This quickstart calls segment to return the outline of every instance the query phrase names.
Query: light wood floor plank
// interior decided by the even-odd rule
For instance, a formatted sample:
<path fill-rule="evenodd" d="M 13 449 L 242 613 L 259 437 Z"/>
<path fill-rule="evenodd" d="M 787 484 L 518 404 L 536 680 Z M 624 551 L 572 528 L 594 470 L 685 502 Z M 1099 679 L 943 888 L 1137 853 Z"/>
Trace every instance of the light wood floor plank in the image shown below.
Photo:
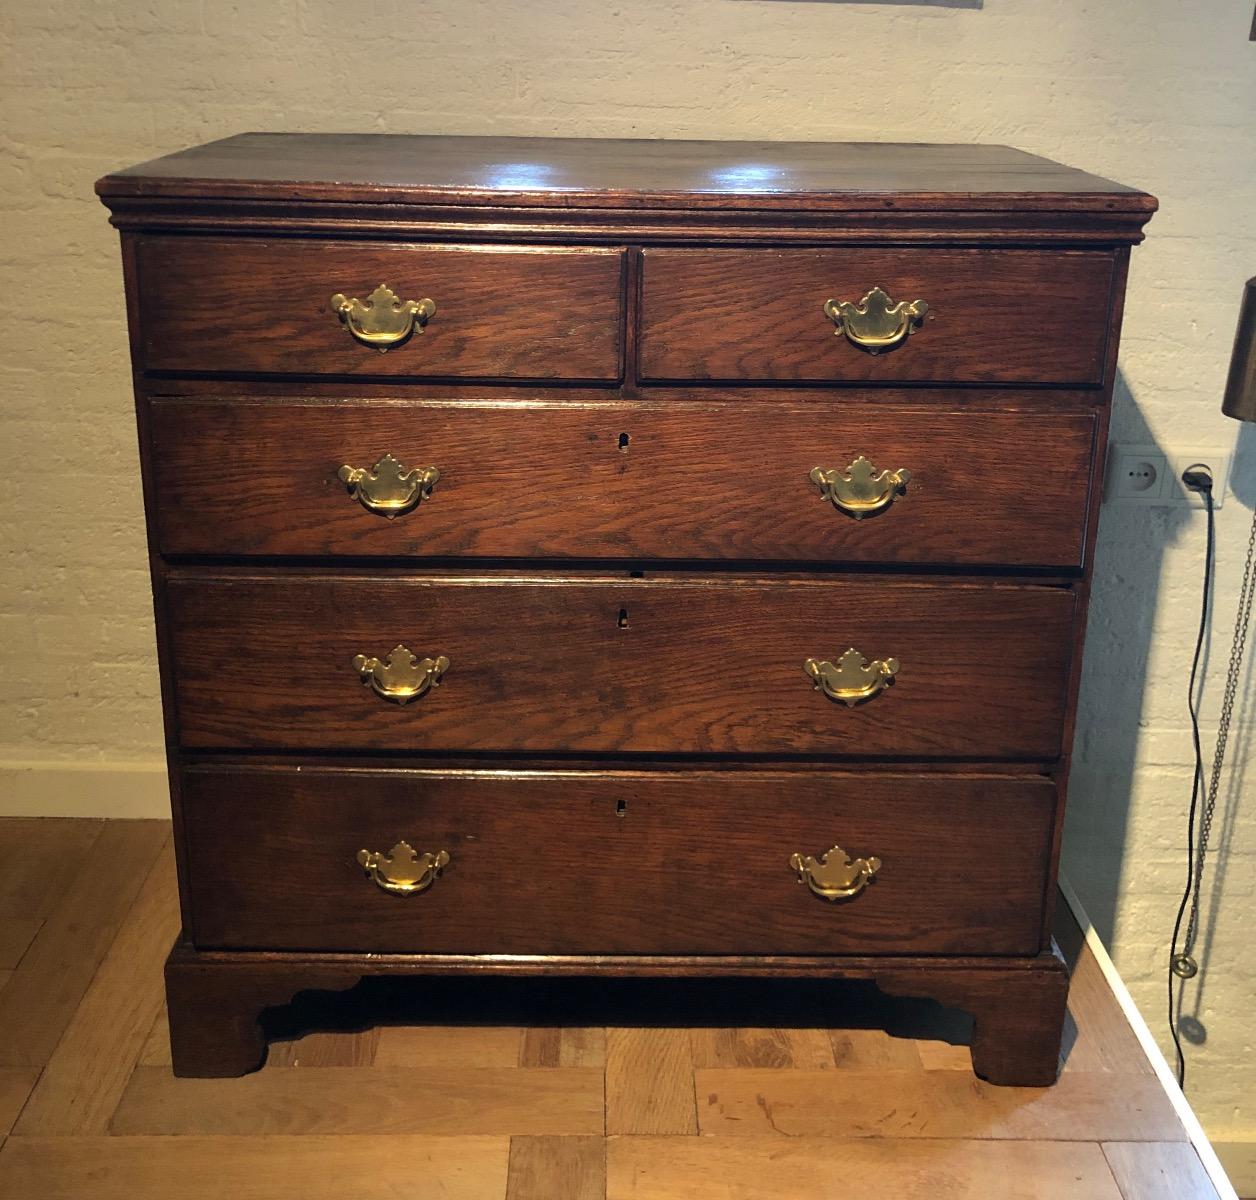
<path fill-rule="evenodd" d="M 330 1067 L 317 1071 L 276 1068 L 237 1079 L 176 1079 L 164 1068 L 139 1068 L 135 1071 L 110 1127 L 115 1134 L 160 1135 L 437 1134 L 489 1135 L 600 1134 L 603 1129 L 603 1076 L 599 1070 L 581 1068 L 550 1070 L 435 1069 Z"/>
<path fill-rule="evenodd" d="M 606 1060 L 606 1030 L 602 1028 L 582 1027 L 534 1027 L 523 1030 L 518 1062 L 520 1067 L 560 1067 L 577 1066 L 604 1067 Z"/>
<path fill-rule="evenodd" d="M 1218 1200 L 1217 1194 L 1194 1149 L 1189 1143 L 1140 1143 L 1104 1143 L 1103 1150 L 1125 1200 Z"/>
<path fill-rule="evenodd" d="M 309 1068 L 338 1067 L 368 1067 L 374 1064 L 380 1033 L 377 1027 L 355 1032 L 314 1032 L 298 1039 L 272 1043 L 268 1049 L 267 1066 Z"/>
<path fill-rule="evenodd" d="M 82 860 L 106 826 L 102 820 L 62 818 L 4 818 L 0 823 L 0 915 L 42 919 L 76 875 Z"/>
<path fill-rule="evenodd" d="M 508 1184 L 506 1200 L 604 1200 L 606 1184 L 606 1140 L 601 1137 L 514 1137 L 511 1142 Z"/>
<path fill-rule="evenodd" d="M 170 827 L 162 821 L 110 821 L 74 865 L 76 870 L 48 912 L 47 919 L 0 996 L 0 1027 L 6 1035 L 0 1046 L 0 1066 L 42 1066 L 48 1061 L 166 839 Z"/>
<path fill-rule="evenodd" d="M 1088 1071 L 1153 1074 L 1153 1069 L 1127 1020 L 1114 999 L 1107 982 L 1089 949 L 1084 946 L 1074 966 L 1069 992 L 1068 1009 L 1071 1025 L 1065 1035 L 1074 1039 L 1067 1049 L 1064 1066 L 1065 1072 Z"/>
<path fill-rule="evenodd" d="M 163 1066 L 169 1068 L 172 1064 L 167 1012 L 163 998 L 159 1012 L 150 1030 L 140 1054 L 137 1065 L 144 1066 Z"/>
<path fill-rule="evenodd" d="M 834 1067 L 833 1046 L 826 1030 L 799 1028 L 703 1028 L 690 1029 L 690 1045 L 694 1068 L 718 1069 L 752 1067 L 787 1069 L 825 1069 Z"/>
<path fill-rule="evenodd" d="M 995 1087 L 958 1071 L 868 1074 L 836 1071 L 743 1071 L 698 1071 L 696 1077 L 700 1129 L 703 1134 L 748 1136 L 919 1137 L 1055 1140 L 1182 1140 L 1186 1135 L 1157 1079 L 1140 1075 L 1075 1074 L 1063 1076 L 1054 1087 L 1038 1089 Z"/>
<path fill-rule="evenodd" d="M 606 1133 L 611 1134 L 693 1134 L 698 1132 L 694 1092 L 694 1079 L 688 1032 L 682 1029 L 656 1028 L 612 1028 L 607 1031 L 605 1079 L 606 1091 Z"/>
<path fill-rule="evenodd" d="M 20 1135 L 62 1136 L 104 1134 L 155 1018 L 162 1008 L 164 957 L 179 932 L 179 905 L 172 843 L 168 838 L 137 898 L 55 1050 L 14 1132 Z"/>
<path fill-rule="evenodd" d="M 919 1071 L 923 1066 L 916 1042 L 907 1038 L 891 1036 L 882 1030 L 865 1029 L 831 1030 L 829 1036 L 831 1054 L 838 1068 L 850 1071 L 892 1071 L 896 1070 Z M 964 1054 L 968 1056 L 967 1047 L 960 1047 Z"/>
<path fill-rule="evenodd" d="M 35 1085 L 40 1074 L 37 1068 L 1 1068 L 0 1073 L 0 1137 L 7 1135 L 22 1109 Z"/>
<path fill-rule="evenodd" d="M 0 1152 L 0 1200 L 220 1200 L 394 1200 L 404 1196 L 425 1200 L 501 1200 L 505 1196 L 509 1141 L 505 1137 L 327 1137 L 288 1138 L 281 1147 L 267 1137 L 199 1138 L 11 1138 Z"/>
<path fill-rule="evenodd" d="M 43 918 L 30 916 L 24 917 L 0 915 L 0 970 L 11 970 L 16 968 L 43 924 Z"/>
<path fill-rule="evenodd" d="M 519 1027 L 463 1026 L 390 1026 L 381 1030 L 375 1060 L 379 1066 L 423 1068 L 508 1068 L 517 1066 L 523 1032 Z"/>
<path fill-rule="evenodd" d="M 608 1147 L 606 1200 L 825 1200 L 854 1194 L 903 1200 L 938 1200 L 942 1197 L 1009 1200 L 1120 1200 L 1120 1194 L 1098 1146 L 1084 1143 L 868 1139 L 859 1141 L 814 1139 L 704 1138 L 612 1138 Z"/>

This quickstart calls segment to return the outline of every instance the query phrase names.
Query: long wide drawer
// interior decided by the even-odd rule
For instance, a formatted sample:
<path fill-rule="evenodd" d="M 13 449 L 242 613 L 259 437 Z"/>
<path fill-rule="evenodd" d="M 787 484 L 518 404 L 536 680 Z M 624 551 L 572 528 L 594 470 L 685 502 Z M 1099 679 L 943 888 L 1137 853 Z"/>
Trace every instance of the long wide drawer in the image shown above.
<path fill-rule="evenodd" d="M 904 953 L 1026 954 L 1038 952 L 1056 796 L 1047 779 L 804 772 L 455 772 L 306 766 L 258 768 L 195 767 L 182 773 L 182 794 L 193 939 L 198 946 L 389 952 L 560 954 L 857 954 Z"/>
<path fill-rule="evenodd" d="M 639 348 L 641 378 L 652 380 L 776 380 L 1096 384 L 1102 381 L 1108 333 L 1114 263 L 1110 252 L 910 248 L 777 249 L 647 249 L 644 256 Z"/>
<path fill-rule="evenodd" d="M 263 573 L 176 571 L 168 583 L 172 665 L 181 742 L 192 747 L 777 753 L 1048 759 L 1058 756 L 1072 635 L 1073 594 L 1055 587 L 807 577 L 794 579 L 720 578 L 553 580 L 307 572 Z"/>
<path fill-rule="evenodd" d="M 406 377 L 457 377 L 615 380 L 621 373 L 623 333 L 623 252 L 612 248 L 541 249 L 361 242 L 157 237 L 141 240 L 137 253 L 142 362 L 148 370 L 204 372 Z"/>
<path fill-rule="evenodd" d="M 1096 416 L 1089 410 L 1035 412 L 868 402 L 797 406 L 753 403 L 571 403 L 494 405 L 408 400 L 286 400 L 167 397 L 150 402 L 158 542 L 166 554 L 538 557 L 950 563 L 1080 568 L 1090 492 Z M 1052 448 L 1030 471 L 1022 470 L 1028 446 Z"/>

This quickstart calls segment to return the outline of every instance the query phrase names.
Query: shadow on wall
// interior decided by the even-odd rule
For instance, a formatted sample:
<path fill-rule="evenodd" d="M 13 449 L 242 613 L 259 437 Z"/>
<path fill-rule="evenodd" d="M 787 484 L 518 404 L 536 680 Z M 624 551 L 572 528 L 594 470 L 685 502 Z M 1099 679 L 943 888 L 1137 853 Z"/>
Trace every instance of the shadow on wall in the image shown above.
<path fill-rule="evenodd" d="M 1100 936 L 1111 945 L 1123 879 L 1144 876 L 1148 867 L 1162 877 L 1153 886 L 1158 894 L 1179 892 L 1186 880 L 1185 825 L 1192 783 L 1189 739 L 1182 740 L 1182 761 L 1164 761 L 1165 746 L 1144 748 L 1142 770 L 1179 767 L 1174 776 L 1181 791 L 1181 841 L 1150 863 L 1127 862 L 1129 828 L 1136 787 L 1143 706 L 1165 550 L 1182 539 L 1198 539 L 1198 562 L 1203 562 L 1204 526 L 1189 510 L 1173 508 L 1106 508 L 1102 509 L 1086 641 L 1086 667 L 1083 678 L 1066 829 L 1064 866 Z M 1256 734 L 1256 690 L 1250 670 L 1234 706 L 1236 721 L 1230 735 L 1226 777 L 1222 783 L 1202 899 L 1203 923 L 1194 949 L 1201 971 L 1180 997 L 1183 1017 L 1195 1016 L 1200 1042 L 1207 1033 L 1198 1023 L 1219 894 L 1225 883 L 1226 849 L 1232 838 L 1245 776 L 1246 748 Z M 1199 676 L 1206 681 L 1205 722 L 1216 719 L 1229 651 L 1233 613 L 1228 600 L 1214 622 L 1211 611 Z M 1229 503 L 1249 510 L 1256 505 L 1256 427 L 1242 425 L 1232 456 Z M 1122 374 L 1114 386 L 1113 426 L 1122 443 L 1157 444 Z M 1188 723 L 1186 690 L 1200 590 L 1190 587 L 1191 644 L 1154 647 L 1159 658 L 1169 654 L 1181 676 L 1181 725 Z M 1227 541 L 1217 549 L 1228 574 L 1237 574 L 1243 548 Z M 1216 739 L 1205 726 L 1202 740 L 1206 778 Z M 1162 939 L 1166 967 L 1171 925 L 1144 933 L 1149 940 Z M 1168 756 L 1176 759 L 1178 742 L 1171 742 Z"/>

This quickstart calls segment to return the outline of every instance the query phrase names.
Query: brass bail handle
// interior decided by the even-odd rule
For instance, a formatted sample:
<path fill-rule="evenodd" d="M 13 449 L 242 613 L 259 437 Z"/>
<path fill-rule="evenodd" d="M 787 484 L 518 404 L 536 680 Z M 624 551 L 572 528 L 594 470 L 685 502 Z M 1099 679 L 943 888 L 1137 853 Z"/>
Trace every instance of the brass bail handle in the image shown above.
<path fill-rule="evenodd" d="M 836 326 L 835 335 L 844 335 L 852 345 L 873 354 L 898 346 L 921 327 L 930 306 L 923 300 L 894 302 L 881 287 L 874 287 L 856 303 L 834 299 L 825 301 L 824 312 Z"/>
<path fill-rule="evenodd" d="M 340 466 L 337 473 L 340 480 L 346 484 L 349 495 L 368 511 L 391 520 L 418 507 L 421 502 L 431 496 L 432 490 L 440 478 L 440 471 L 434 466 L 407 469 L 398 459 L 386 453 L 371 468 L 357 467 L 347 463 Z"/>
<path fill-rule="evenodd" d="M 359 674 L 362 683 L 372 689 L 381 698 L 393 703 L 404 705 L 420 698 L 438 684 L 450 665 L 450 660 L 445 656 L 419 658 L 404 645 L 399 644 L 383 659 L 359 654 L 353 660 L 353 667 Z"/>
<path fill-rule="evenodd" d="M 857 519 L 873 515 L 888 509 L 905 490 L 912 477 L 911 472 L 904 468 L 893 470 L 878 470 L 872 462 L 860 454 L 844 470 L 814 466 L 809 475 L 810 481 L 819 488 L 823 498 L 831 502 L 835 508 Z"/>
<path fill-rule="evenodd" d="M 836 662 L 808 658 L 803 665 L 804 671 L 813 681 L 816 688 L 832 699 L 851 707 L 874 698 L 892 683 L 902 664 L 894 657 L 869 661 L 854 647 L 845 651 Z"/>
<path fill-rule="evenodd" d="M 409 895 L 422 893 L 440 877 L 442 869 L 450 862 L 450 854 L 444 850 L 421 855 L 402 839 L 385 854 L 361 849 L 356 858 L 368 877 L 381 889 L 392 894 Z"/>
<path fill-rule="evenodd" d="M 330 306 L 349 333 L 361 344 L 382 351 L 402 344 L 416 333 L 420 333 L 437 310 L 433 299 L 403 300 L 383 282 L 364 301 L 338 292 L 331 297 Z"/>
<path fill-rule="evenodd" d="M 831 901 L 854 897 L 864 890 L 883 865 L 879 857 L 851 858 L 841 846 L 836 845 L 818 858 L 794 853 L 789 860 L 789 865 L 795 871 L 799 883 L 805 883 L 816 896 Z"/>

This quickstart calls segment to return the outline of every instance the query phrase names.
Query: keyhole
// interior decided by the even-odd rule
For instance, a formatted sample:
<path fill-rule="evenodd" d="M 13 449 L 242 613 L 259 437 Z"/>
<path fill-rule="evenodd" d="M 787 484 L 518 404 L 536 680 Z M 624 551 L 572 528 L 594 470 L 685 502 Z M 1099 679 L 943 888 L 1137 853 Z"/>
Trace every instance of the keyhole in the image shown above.
<path fill-rule="evenodd" d="M 618 628 L 625 629 L 629 627 L 628 609 L 621 607 L 618 614 L 617 623 Z"/>
<path fill-rule="evenodd" d="M 624 799 L 617 800 L 615 812 L 617 817 L 622 818 L 626 815 L 627 807 L 627 803 Z"/>
<path fill-rule="evenodd" d="M 625 432 L 621 432 L 618 437 L 618 447 L 620 451 L 626 453 L 629 447 L 630 440 L 630 435 Z"/>

